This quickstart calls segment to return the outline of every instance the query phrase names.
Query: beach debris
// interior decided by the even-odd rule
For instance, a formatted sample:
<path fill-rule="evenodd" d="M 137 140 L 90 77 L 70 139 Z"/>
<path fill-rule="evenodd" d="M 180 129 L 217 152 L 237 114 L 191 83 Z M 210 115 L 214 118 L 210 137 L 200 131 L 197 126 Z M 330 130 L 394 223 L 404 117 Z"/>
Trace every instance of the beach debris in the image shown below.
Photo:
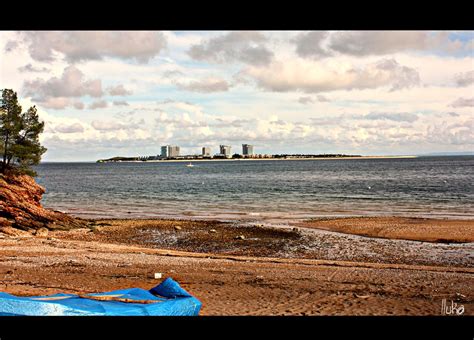
<path fill-rule="evenodd" d="M 218 232 L 214 229 L 210 229 L 209 232 L 210 233 L 216 233 Z"/>
<path fill-rule="evenodd" d="M 117 266 L 118 268 L 131 267 L 132 265 L 128 263 L 124 263 L 122 264 L 117 264 Z"/>
<path fill-rule="evenodd" d="M 354 296 L 357 298 L 366 299 L 370 297 L 370 295 L 359 295 L 355 293 L 354 292 Z"/>
<path fill-rule="evenodd" d="M 34 235 L 38 237 L 47 237 L 49 232 L 47 228 L 41 227 L 43 228 L 37 229 L 34 233 Z"/>
<path fill-rule="evenodd" d="M 154 278 L 157 279 L 161 279 L 162 277 L 162 273 L 154 273 Z"/>
<path fill-rule="evenodd" d="M 178 226 L 174 226 L 174 229 L 177 231 L 182 229 L 182 227 Z"/>
<path fill-rule="evenodd" d="M 293 227 L 292 230 L 294 232 L 299 232 L 299 228 Z"/>
<path fill-rule="evenodd" d="M 245 238 L 245 236 L 243 235 L 239 235 L 234 238 L 237 239 L 244 240 Z"/>

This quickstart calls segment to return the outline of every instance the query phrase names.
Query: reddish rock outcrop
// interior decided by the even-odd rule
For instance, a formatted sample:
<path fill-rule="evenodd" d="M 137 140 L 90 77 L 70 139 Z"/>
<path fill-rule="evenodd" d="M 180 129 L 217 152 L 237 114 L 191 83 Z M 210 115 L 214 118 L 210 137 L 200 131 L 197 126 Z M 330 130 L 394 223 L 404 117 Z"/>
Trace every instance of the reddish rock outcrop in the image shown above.
<path fill-rule="evenodd" d="M 32 177 L 25 175 L 12 175 L 6 176 L 0 174 L 0 229 L 5 228 L 16 228 L 29 231 L 36 230 L 41 228 L 54 229 L 68 229 L 86 226 L 86 221 L 78 219 L 61 212 L 47 209 L 41 206 L 40 201 L 45 189 L 36 183 Z"/>

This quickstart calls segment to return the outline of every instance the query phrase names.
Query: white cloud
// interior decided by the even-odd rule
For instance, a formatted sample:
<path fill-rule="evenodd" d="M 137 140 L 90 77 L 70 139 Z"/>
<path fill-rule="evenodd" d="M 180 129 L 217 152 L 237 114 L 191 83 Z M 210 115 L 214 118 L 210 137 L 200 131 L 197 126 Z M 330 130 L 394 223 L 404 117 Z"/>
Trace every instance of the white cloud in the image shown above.
<path fill-rule="evenodd" d="M 305 96 L 301 97 L 299 97 L 298 102 L 302 104 L 307 104 L 314 103 L 314 101 L 311 97 Z"/>
<path fill-rule="evenodd" d="M 177 82 L 177 87 L 180 89 L 193 92 L 206 93 L 217 92 L 228 91 L 230 86 L 225 79 L 213 78 L 212 76 L 211 78 L 201 79 L 203 80 L 192 81 L 186 84 L 184 83 Z"/>
<path fill-rule="evenodd" d="M 97 79 L 93 80 L 85 80 L 82 72 L 74 66 L 67 66 L 64 70 L 60 78 L 54 77 L 47 80 L 39 79 L 24 82 L 23 91 L 26 96 L 30 97 L 39 104 L 47 108 L 62 109 L 72 104 L 71 98 L 75 98 L 84 96 L 99 97 L 103 95 L 102 85 L 101 80 Z"/>
<path fill-rule="evenodd" d="M 162 49 L 166 47 L 166 40 L 163 34 L 159 32 L 133 31 L 60 31 L 26 31 L 20 33 L 19 41 L 27 45 L 30 56 L 37 61 L 46 61 L 50 62 L 54 60 L 57 52 L 61 53 L 68 62 L 75 62 L 89 60 L 99 60 L 105 57 L 113 57 L 127 59 L 133 59 L 144 63 L 159 54 Z"/>
<path fill-rule="evenodd" d="M 236 62 L 240 62 L 256 66 L 261 65 L 266 65 L 271 61 L 273 54 L 265 45 L 267 39 L 263 33 L 251 31 L 240 31 L 236 32 L 231 32 L 220 36 L 214 37 L 199 44 L 192 46 L 188 53 L 193 59 L 219 63 Z"/>
<path fill-rule="evenodd" d="M 101 131 L 113 131 L 127 129 L 127 125 L 125 124 L 114 121 L 98 121 L 94 120 L 91 124 L 94 129 Z"/>
<path fill-rule="evenodd" d="M 18 68 L 18 71 L 23 72 L 32 72 L 37 73 L 48 72 L 51 70 L 45 67 L 35 67 L 30 63 Z"/>
<path fill-rule="evenodd" d="M 69 125 L 65 124 L 61 124 L 55 127 L 55 131 L 61 133 L 67 133 L 65 134 L 72 133 L 80 133 L 84 132 L 84 127 L 79 123 L 74 123 Z"/>
<path fill-rule="evenodd" d="M 418 73 L 415 69 L 401 65 L 393 59 L 383 59 L 373 63 L 359 67 L 355 67 L 349 64 L 335 64 L 307 61 L 294 59 L 283 62 L 275 62 L 265 68 L 260 68 L 250 67 L 243 72 L 254 79 L 259 87 L 269 91 L 281 92 L 296 91 L 311 93 L 326 92 L 340 90 L 367 89 L 382 87 L 387 86 L 393 91 L 418 85 L 420 81 Z"/>
<path fill-rule="evenodd" d="M 95 101 L 90 104 L 88 108 L 92 110 L 102 108 L 106 108 L 108 105 L 107 101 L 103 100 L 98 100 L 100 101 Z"/>
<path fill-rule="evenodd" d="M 133 92 L 128 90 L 121 84 L 118 85 L 109 87 L 107 90 L 110 95 L 113 96 L 129 96 L 133 94 Z"/>
<path fill-rule="evenodd" d="M 412 122 L 416 121 L 419 117 L 415 114 L 406 112 L 399 113 L 377 112 L 371 112 L 363 117 L 364 119 L 375 120 L 384 120 L 401 121 Z"/>
<path fill-rule="evenodd" d="M 470 85 L 474 84 L 474 70 L 472 71 L 470 71 L 462 73 L 457 73 L 454 78 L 455 78 L 455 82 L 457 86 L 462 87 L 470 86 Z"/>
<path fill-rule="evenodd" d="M 116 106 L 129 106 L 128 102 L 124 101 L 113 101 L 113 105 Z"/>
<path fill-rule="evenodd" d="M 84 103 L 80 102 L 74 102 L 73 107 L 79 110 L 85 109 L 83 108 L 85 107 Z"/>
<path fill-rule="evenodd" d="M 474 97 L 472 98 L 461 98 L 463 97 L 456 99 L 455 101 L 450 104 L 450 106 L 455 108 L 468 107 L 474 107 Z"/>

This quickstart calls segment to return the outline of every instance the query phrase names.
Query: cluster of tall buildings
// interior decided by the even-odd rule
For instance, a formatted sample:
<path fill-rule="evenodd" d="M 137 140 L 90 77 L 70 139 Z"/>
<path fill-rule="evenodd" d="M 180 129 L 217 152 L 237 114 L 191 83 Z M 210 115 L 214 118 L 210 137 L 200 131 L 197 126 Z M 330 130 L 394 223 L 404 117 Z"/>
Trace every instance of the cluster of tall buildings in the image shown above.
<path fill-rule="evenodd" d="M 185 157 L 180 155 L 180 146 L 166 145 L 161 147 L 161 151 L 160 158 L 174 158 Z M 231 158 L 232 156 L 231 150 L 231 146 L 227 145 L 219 145 L 219 153 L 213 156 L 216 157 L 227 158 Z M 252 157 L 254 154 L 254 146 L 249 144 L 242 144 L 242 157 Z M 212 157 L 211 154 L 211 147 L 202 147 L 201 157 L 208 158 Z"/>

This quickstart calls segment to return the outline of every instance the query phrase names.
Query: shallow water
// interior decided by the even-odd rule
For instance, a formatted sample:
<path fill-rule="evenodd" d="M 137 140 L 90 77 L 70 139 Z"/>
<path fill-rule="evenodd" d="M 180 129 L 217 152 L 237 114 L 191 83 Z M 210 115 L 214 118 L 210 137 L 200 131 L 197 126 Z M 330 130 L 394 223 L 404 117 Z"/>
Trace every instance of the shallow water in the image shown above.
<path fill-rule="evenodd" d="M 394 215 L 449 218 L 474 218 L 474 156 L 459 156 L 455 157 L 430 157 L 390 159 L 359 159 L 255 161 L 194 162 L 195 167 L 189 168 L 183 162 L 137 163 L 43 163 L 36 167 L 39 183 L 47 188 L 42 202 L 47 207 L 85 217 L 173 217 L 266 220 L 276 221 L 325 216 Z"/>

